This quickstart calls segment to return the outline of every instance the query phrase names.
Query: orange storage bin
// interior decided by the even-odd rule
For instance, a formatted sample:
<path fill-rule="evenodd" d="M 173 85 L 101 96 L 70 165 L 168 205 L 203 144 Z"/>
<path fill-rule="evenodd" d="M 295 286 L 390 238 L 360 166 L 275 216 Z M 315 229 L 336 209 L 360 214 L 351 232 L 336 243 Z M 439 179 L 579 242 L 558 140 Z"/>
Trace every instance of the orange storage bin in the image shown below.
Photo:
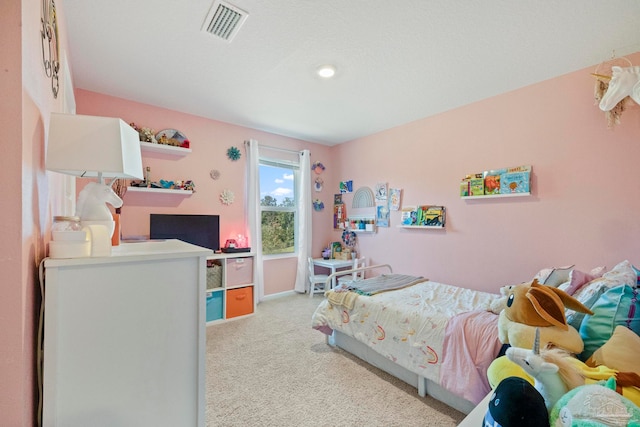
<path fill-rule="evenodd" d="M 254 306 L 253 301 L 253 287 L 243 287 L 241 288 L 232 289 L 226 291 L 226 319 L 253 313 Z"/>
<path fill-rule="evenodd" d="M 226 264 L 226 287 L 232 287 L 242 285 L 253 284 L 253 257 L 240 257 L 236 258 L 227 259 Z"/>

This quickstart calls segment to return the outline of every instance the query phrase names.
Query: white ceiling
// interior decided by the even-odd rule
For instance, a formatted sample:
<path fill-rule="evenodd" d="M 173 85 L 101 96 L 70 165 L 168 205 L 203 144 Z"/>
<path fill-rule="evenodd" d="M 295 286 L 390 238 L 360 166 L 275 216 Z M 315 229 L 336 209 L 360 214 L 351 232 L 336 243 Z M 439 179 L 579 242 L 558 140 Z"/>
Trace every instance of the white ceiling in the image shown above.
<path fill-rule="evenodd" d="M 229 0 L 231 4 L 247 12 L 249 17 L 230 44 L 201 30 L 214 0 L 58 0 L 68 31 L 70 50 L 67 54 L 75 87 L 330 146 L 371 134 L 531 84 L 597 64 L 615 55 L 621 56 L 640 51 L 640 0 L 385 0 Z M 322 80 L 314 75 L 315 68 L 328 62 L 335 65 L 338 73 L 332 80 Z"/>

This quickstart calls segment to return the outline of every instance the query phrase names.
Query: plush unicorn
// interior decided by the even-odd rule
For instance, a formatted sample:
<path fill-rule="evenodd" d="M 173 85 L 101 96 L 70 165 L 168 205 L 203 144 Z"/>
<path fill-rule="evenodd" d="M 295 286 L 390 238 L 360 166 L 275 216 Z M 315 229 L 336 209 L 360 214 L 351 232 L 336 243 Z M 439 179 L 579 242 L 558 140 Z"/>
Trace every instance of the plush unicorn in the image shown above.
<path fill-rule="evenodd" d="M 540 350 L 540 340 L 539 331 L 536 329 L 533 350 L 511 347 L 506 352 L 506 357 L 513 362 L 521 367 L 528 375 L 534 379 L 534 386 L 544 398 L 546 406 L 550 410 L 561 397 L 569 391 L 580 386 L 593 383 L 614 377 L 618 386 L 617 391 L 636 404 L 640 406 L 640 376 L 634 373 L 617 371 L 605 366 L 589 367 L 570 353 L 560 348 L 553 348 Z"/>
<path fill-rule="evenodd" d="M 558 374 L 559 369 L 558 365 L 546 361 L 540 354 L 540 332 L 538 327 L 535 331 L 533 350 L 515 347 L 511 347 L 507 349 L 506 354 L 507 358 L 521 367 L 529 375 L 535 379 L 534 387 L 543 396 L 547 410 L 551 410 L 553 406 L 563 395 L 569 391 L 569 387 L 561 378 Z"/>
<path fill-rule="evenodd" d="M 627 96 L 630 96 L 636 103 L 640 104 L 640 66 L 622 67 L 612 66 L 612 76 L 607 91 L 600 101 L 599 108 L 603 111 L 609 111 L 615 107 L 619 102 Z"/>

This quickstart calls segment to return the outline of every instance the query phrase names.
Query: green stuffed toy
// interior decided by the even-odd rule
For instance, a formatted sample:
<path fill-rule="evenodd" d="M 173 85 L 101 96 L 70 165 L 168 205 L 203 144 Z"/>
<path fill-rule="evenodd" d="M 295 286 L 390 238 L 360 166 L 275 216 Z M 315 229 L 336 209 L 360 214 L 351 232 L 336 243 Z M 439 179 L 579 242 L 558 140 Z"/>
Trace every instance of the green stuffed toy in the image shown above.
<path fill-rule="evenodd" d="M 555 427 L 596 427 L 607 426 L 640 427 L 640 408 L 631 401 L 617 393 L 615 380 L 613 377 L 605 382 L 580 386 L 569 391 L 557 401 L 550 412 L 550 426 Z"/>

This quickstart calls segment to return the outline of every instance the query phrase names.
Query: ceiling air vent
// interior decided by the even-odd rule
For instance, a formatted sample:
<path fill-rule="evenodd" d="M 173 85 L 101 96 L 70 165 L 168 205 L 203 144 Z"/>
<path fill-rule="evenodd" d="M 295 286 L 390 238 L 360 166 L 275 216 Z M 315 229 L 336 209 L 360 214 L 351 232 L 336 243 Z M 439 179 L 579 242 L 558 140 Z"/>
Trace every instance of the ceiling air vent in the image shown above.
<path fill-rule="evenodd" d="M 248 16 L 248 13 L 226 2 L 215 0 L 212 6 L 203 25 L 202 30 L 226 41 L 231 42 Z"/>

